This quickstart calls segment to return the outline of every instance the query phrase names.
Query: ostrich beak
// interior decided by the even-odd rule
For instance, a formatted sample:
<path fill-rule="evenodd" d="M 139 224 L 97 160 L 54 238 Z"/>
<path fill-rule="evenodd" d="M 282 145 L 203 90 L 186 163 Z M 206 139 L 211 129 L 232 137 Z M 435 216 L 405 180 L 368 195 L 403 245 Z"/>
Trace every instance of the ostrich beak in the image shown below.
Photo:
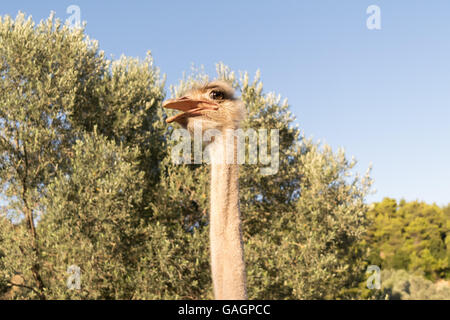
<path fill-rule="evenodd" d="M 163 108 L 174 109 L 183 111 L 183 113 L 178 114 L 167 119 L 166 120 L 167 123 L 171 123 L 171 122 L 179 120 L 183 118 L 197 116 L 202 115 L 202 111 L 209 110 L 218 110 L 219 106 L 215 103 L 211 101 L 199 100 L 191 99 L 187 97 L 180 97 L 182 98 L 166 100 L 163 104 Z"/>

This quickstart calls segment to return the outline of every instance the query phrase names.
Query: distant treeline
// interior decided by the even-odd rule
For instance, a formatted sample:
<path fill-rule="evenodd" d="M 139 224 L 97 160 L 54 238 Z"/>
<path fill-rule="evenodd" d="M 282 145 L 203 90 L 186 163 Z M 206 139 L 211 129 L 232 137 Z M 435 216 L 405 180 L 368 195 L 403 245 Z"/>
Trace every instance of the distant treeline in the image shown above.
<path fill-rule="evenodd" d="M 444 207 L 417 201 L 407 202 L 403 200 L 399 201 L 386 197 L 382 202 L 374 203 L 367 214 L 370 222 L 366 241 L 369 249 L 369 260 L 371 264 L 377 265 L 384 269 L 403 269 L 409 272 L 421 272 L 429 280 L 450 279 L 450 204 Z"/>

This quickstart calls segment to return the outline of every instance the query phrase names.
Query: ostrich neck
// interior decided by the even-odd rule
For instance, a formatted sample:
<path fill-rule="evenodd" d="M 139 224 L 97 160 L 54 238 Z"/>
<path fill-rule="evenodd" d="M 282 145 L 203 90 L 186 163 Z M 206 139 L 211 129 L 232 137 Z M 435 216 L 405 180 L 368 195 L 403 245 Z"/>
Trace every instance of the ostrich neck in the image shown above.
<path fill-rule="evenodd" d="M 236 159 L 236 144 L 228 145 L 223 142 L 213 142 L 210 150 L 211 166 L 211 202 L 210 225 L 211 264 L 214 293 L 215 299 L 226 300 L 247 299 L 246 284 L 246 279 L 243 246 L 241 230 L 241 221 L 239 205 L 239 167 L 236 161 L 232 164 L 226 164 L 226 157 L 227 147 L 232 148 Z"/>

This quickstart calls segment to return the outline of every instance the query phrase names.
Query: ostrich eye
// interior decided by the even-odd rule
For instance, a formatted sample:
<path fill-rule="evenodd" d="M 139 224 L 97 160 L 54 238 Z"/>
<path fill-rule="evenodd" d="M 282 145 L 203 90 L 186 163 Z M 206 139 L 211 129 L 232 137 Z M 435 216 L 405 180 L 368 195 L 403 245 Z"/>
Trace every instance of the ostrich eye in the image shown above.
<path fill-rule="evenodd" d="M 210 94 L 210 98 L 214 100 L 223 100 L 225 96 L 223 92 L 215 90 L 212 90 Z"/>

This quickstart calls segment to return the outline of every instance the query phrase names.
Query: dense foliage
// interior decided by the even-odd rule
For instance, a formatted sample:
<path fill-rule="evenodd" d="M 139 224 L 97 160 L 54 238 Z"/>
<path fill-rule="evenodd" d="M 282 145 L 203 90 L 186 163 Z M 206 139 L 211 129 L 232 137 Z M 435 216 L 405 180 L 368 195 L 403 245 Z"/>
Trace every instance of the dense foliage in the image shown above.
<path fill-rule="evenodd" d="M 67 265 L 80 250 L 95 250 L 84 252 L 84 256 L 95 261 L 77 261 L 85 277 L 89 271 L 97 277 L 91 284 L 96 288 L 81 296 L 109 298 L 122 296 L 128 287 L 119 288 L 120 293 L 108 291 L 113 285 L 110 276 L 115 281 L 129 276 L 112 243 L 117 241 L 120 250 L 129 250 L 131 241 L 135 241 L 141 231 L 136 232 L 136 237 L 122 238 L 137 230 L 123 230 L 138 225 L 145 217 L 149 199 L 155 196 L 153 187 L 157 182 L 158 173 L 157 168 L 161 150 L 157 141 L 163 137 L 155 119 L 162 117 L 158 107 L 163 98 L 163 85 L 149 55 L 144 61 L 124 57 L 116 61 L 106 60 L 94 41 L 89 40 L 82 29 L 70 29 L 51 17 L 36 26 L 31 19 L 19 14 L 15 20 L 7 16 L 0 20 L 0 177 L 4 201 L 2 223 L 0 227 L 0 249 L 2 256 L 0 274 L 1 282 L 18 287 L 11 279 L 18 274 L 23 280 L 21 285 L 23 297 L 55 298 L 63 295 L 57 288 L 65 284 Z M 102 226 L 108 214 L 112 221 L 127 221 L 123 227 L 117 228 Z M 95 234 L 103 228 L 117 234 Z M 128 255 L 126 263 L 131 264 L 138 258 Z M 102 270 L 108 270 L 108 277 L 102 279 Z M 107 266 L 113 256 L 117 265 Z M 96 190 L 93 179 L 106 179 L 96 181 L 100 184 Z M 135 190 L 122 188 L 130 183 Z M 85 237 L 92 237 L 90 247 Z M 78 209 L 90 209 L 78 213 Z M 95 132 L 95 138 L 88 137 Z"/>
<path fill-rule="evenodd" d="M 385 198 L 382 202 L 374 204 L 367 214 L 372 223 L 367 236 L 367 240 L 370 251 L 369 261 L 373 264 L 378 265 L 383 269 L 402 269 L 412 272 L 419 271 L 423 272 L 426 278 L 434 281 L 441 278 L 450 279 L 450 217 L 448 207 L 442 208 L 436 205 L 430 205 L 419 201 L 407 202 L 403 200 L 399 202 L 393 199 Z"/>
<path fill-rule="evenodd" d="M 411 274 L 404 270 L 383 270 L 381 274 L 381 284 L 382 282 L 381 291 L 377 294 L 381 298 L 386 298 L 394 300 L 425 300 L 429 299 L 436 300 L 450 300 L 450 282 L 445 280 L 441 280 L 434 282 L 424 278 L 421 274 Z"/>

